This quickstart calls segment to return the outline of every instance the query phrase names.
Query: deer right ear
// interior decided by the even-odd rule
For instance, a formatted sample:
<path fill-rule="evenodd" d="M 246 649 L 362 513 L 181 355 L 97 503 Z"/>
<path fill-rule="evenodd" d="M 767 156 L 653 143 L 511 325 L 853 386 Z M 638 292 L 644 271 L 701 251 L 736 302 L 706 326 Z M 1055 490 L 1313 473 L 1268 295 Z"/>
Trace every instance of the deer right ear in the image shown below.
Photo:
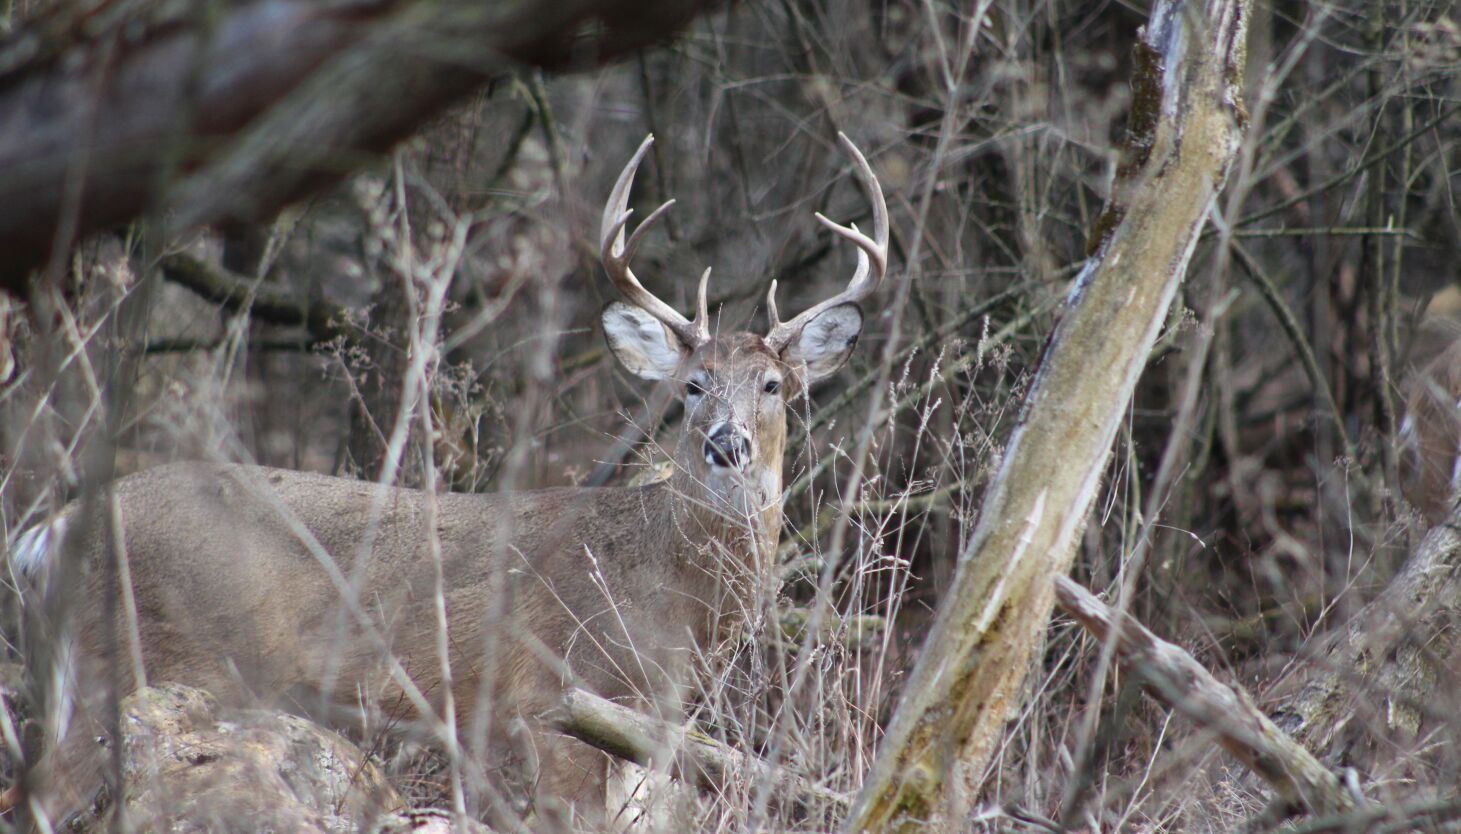
<path fill-rule="evenodd" d="M 644 379 L 657 380 L 671 376 L 677 371 L 689 352 L 675 336 L 656 318 L 641 308 L 619 302 L 612 302 L 603 310 L 602 319 L 605 336 L 611 350 L 622 365 L 630 372 Z"/>
<path fill-rule="evenodd" d="M 805 367 L 807 385 L 823 379 L 838 371 L 848 360 L 861 332 L 864 320 L 860 309 L 855 303 L 846 303 L 823 310 L 808 321 L 784 353 L 783 359 L 794 367 Z"/>

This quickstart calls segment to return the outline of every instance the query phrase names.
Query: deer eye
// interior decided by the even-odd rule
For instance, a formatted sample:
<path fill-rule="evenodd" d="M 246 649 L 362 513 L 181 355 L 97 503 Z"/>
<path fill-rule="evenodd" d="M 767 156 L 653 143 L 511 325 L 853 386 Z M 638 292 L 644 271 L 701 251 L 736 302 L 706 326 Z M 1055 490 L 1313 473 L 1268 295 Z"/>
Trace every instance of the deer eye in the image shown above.
<path fill-rule="evenodd" d="M 767 394 L 775 394 L 779 392 L 781 384 L 781 380 L 776 378 L 770 378 L 765 382 L 763 390 Z"/>
<path fill-rule="evenodd" d="M 697 397 L 705 395 L 705 384 L 701 377 L 695 376 L 687 380 L 686 385 L 686 393 L 688 397 Z"/>

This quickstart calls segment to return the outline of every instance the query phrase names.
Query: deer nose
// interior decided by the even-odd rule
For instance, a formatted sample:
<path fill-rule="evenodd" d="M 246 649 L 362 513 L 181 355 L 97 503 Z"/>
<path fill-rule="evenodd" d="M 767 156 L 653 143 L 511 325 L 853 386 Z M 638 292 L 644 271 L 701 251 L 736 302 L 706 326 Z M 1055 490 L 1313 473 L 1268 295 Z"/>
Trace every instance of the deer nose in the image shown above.
<path fill-rule="evenodd" d="M 703 447 L 704 456 L 707 462 L 713 466 L 724 468 L 743 468 L 751 456 L 749 440 L 741 429 L 729 423 L 721 423 L 708 434 Z"/>

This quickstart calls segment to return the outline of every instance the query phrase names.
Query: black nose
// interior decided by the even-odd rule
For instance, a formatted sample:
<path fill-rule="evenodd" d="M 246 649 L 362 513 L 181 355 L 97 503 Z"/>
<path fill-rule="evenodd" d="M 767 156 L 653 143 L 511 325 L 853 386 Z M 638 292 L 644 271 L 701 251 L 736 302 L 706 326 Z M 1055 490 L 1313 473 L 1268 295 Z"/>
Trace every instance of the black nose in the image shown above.
<path fill-rule="evenodd" d="M 747 439 L 740 431 L 729 425 L 722 425 L 706 438 L 703 449 L 707 462 L 715 466 L 727 468 L 742 468 L 749 458 L 749 445 Z"/>

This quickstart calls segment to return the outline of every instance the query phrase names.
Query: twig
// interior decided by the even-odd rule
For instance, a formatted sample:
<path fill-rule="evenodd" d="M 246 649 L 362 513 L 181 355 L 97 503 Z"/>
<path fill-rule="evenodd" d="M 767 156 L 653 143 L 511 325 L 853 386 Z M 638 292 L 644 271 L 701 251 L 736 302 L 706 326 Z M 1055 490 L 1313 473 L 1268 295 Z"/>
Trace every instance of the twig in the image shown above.
<path fill-rule="evenodd" d="M 1395 142 L 1376 152 L 1367 156 L 1352 168 L 1274 205 L 1241 219 L 1234 225 L 1239 227 L 1247 226 L 1278 213 L 1346 182 L 1374 165 L 1383 162 L 1392 154 L 1406 147 L 1417 139 L 1445 122 L 1461 110 L 1461 104 L 1456 104 L 1446 109 L 1433 119 L 1403 136 Z"/>
<path fill-rule="evenodd" d="M 850 614 L 838 618 L 833 622 L 823 622 L 818 639 L 824 642 L 839 643 L 851 652 L 879 643 L 886 631 L 888 622 L 886 617 L 876 615 Z M 778 623 L 783 637 L 790 641 L 799 642 L 805 638 L 806 629 L 812 618 L 809 609 L 794 607 L 781 610 L 778 614 Z"/>
<path fill-rule="evenodd" d="M 943 366 L 937 376 L 924 381 L 891 406 L 884 419 L 890 419 L 924 400 L 935 387 L 974 367 L 981 352 L 986 353 L 1019 333 L 1037 316 L 1049 310 L 1056 301 L 1052 297 L 1033 307 L 981 342 L 979 351 L 969 350 Z M 829 405 L 819 410 L 818 416 L 807 422 L 807 428 L 788 441 L 788 446 L 794 448 L 805 442 L 806 435 L 818 427 L 828 415 L 855 401 L 855 397 L 871 385 L 874 376 L 870 373 L 845 390 Z M 812 468 L 798 476 L 786 490 L 788 502 L 806 491 L 811 485 L 833 462 L 834 456 L 825 454 Z M 910 347 L 896 358 L 901 363 L 918 348 L 924 346 L 922 342 Z M 939 332 L 953 332 L 952 324 Z"/>
<path fill-rule="evenodd" d="M 227 339 L 199 340 L 194 339 L 159 339 L 148 341 L 144 352 L 148 356 L 176 353 L 209 352 L 227 347 L 229 343 Z M 307 335 L 297 338 L 265 339 L 249 339 L 247 347 L 252 352 L 308 352 L 317 342 Z"/>
<path fill-rule="evenodd" d="M 1260 712 L 1242 689 L 1224 685 L 1179 646 L 1163 641 L 1130 616 L 1117 615 L 1088 591 L 1062 575 L 1055 580 L 1056 604 L 1100 641 L 1114 640 L 1115 655 L 1122 665 L 1143 677 L 1157 698 L 1217 736 L 1220 745 L 1287 798 L 1301 802 L 1309 811 L 1320 814 L 1349 813 L 1359 805 L 1337 776 Z"/>
<path fill-rule="evenodd" d="M 1313 237 L 1325 236 L 1332 237 L 1358 236 L 1363 237 L 1400 237 L 1423 242 L 1423 238 L 1410 229 L 1401 227 L 1369 226 L 1371 227 L 1305 227 L 1237 230 L 1232 232 L 1232 237 L 1239 238 Z M 1208 236 L 1213 236 L 1217 232 L 1210 232 Z"/>
<path fill-rule="evenodd" d="M 929 349 L 974 320 L 994 309 L 1005 302 L 1018 297 L 1035 286 L 1036 282 L 1026 281 L 1011 287 L 977 304 L 970 305 L 943 326 L 908 344 L 894 358 L 895 363 L 904 362 L 917 351 Z M 788 448 L 797 448 L 807 435 L 824 425 L 844 409 L 857 401 L 875 382 L 876 372 L 870 372 L 860 377 L 829 403 L 817 409 L 816 413 L 806 424 L 805 428 L 796 431 L 788 438 Z M 1028 322 L 1034 315 L 1019 317 L 1020 323 Z M 1037 312 L 1045 310 L 1045 305 L 1039 305 Z"/>

